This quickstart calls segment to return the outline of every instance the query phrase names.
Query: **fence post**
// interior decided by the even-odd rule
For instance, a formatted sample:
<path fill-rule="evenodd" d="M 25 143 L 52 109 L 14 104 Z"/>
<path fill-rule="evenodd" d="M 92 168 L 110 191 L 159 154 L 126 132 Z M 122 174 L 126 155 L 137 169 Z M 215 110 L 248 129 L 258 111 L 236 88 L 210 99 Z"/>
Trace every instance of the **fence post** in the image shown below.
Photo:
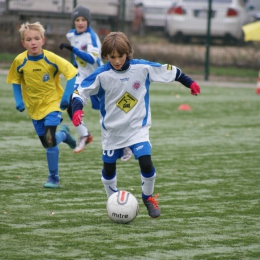
<path fill-rule="evenodd" d="M 205 71 L 204 78 L 207 82 L 208 79 L 209 73 L 209 61 L 210 43 L 211 35 L 210 30 L 211 24 L 212 6 L 212 0 L 208 0 L 208 8 L 207 25 L 207 33 L 206 46 L 205 63 Z"/>

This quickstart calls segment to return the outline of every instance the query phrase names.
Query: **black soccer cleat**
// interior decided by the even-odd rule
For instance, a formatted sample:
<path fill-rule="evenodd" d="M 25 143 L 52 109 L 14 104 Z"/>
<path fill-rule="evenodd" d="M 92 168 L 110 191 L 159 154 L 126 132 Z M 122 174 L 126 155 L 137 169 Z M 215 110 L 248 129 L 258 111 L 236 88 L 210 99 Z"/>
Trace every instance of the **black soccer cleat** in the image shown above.
<path fill-rule="evenodd" d="M 161 211 L 158 205 L 158 201 L 156 200 L 159 195 L 160 194 L 156 194 L 156 196 L 155 197 L 151 196 L 147 199 L 142 199 L 144 203 L 147 208 L 149 216 L 153 218 L 156 218 L 160 216 L 161 212 Z"/>

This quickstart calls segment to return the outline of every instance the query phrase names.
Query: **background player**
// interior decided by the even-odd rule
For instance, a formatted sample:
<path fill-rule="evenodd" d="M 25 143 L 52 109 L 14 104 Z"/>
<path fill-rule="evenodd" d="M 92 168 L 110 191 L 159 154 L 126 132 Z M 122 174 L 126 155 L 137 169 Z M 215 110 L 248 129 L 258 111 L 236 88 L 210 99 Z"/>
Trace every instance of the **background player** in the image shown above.
<path fill-rule="evenodd" d="M 71 20 L 74 25 L 75 29 L 70 30 L 66 35 L 67 38 L 70 43 L 71 44 L 65 43 L 60 44 L 60 49 L 65 48 L 73 52 L 73 60 L 74 66 L 78 68 L 78 72 L 75 84 L 74 89 L 76 89 L 84 78 L 85 78 L 101 65 L 102 65 L 101 56 L 101 44 L 100 40 L 98 36 L 95 32 L 90 26 L 91 20 L 91 16 L 90 12 L 88 8 L 81 6 L 77 6 L 72 12 L 71 16 Z M 79 140 L 77 145 L 75 149 L 74 148 L 74 153 L 78 153 L 84 150 L 85 146 L 89 143 L 92 142 L 93 138 L 83 121 L 80 125 L 76 127 L 79 136 Z M 91 96 L 92 106 L 93 109 L 99 109 L 99 102 L 95 96 Z M 69 106 L 68 111 L 70 118 L 71 116 L 71 110 Z"/>
<path fill-rule="evenodd" d="M 58 144 L 61 142 L 67 143 L 73 150 L 76 146 L 76 141 L 71 135 L 68 126 L 63 125 L 60 130 L 56 132 L 57 126 L 62 122 L 62 110 L 64 110 L 69 106 L 71 94 L 73 93 L 77 70 L 71 63 L 55 54 L 42 48 L 46 40 L 44 36 L 44 27 L 38 22 L 31 24 L 27 22 L 22 24 L 19 31 L 21 36 L 21 43 L 26 50 L 17 56 L 14 60 L 10 68 L 7 78 L 7 83 L 12 83 L 16 107 L 18 111 L 23 112 L 26 108 L 28 113 L 31 118 L 36 132 L 43 146 L 46 150 L 46 154 L 49 173 L 47 181 L 43 186 L 47 188 L 59 188 L 59 174 L 58 169 L 59 151 Z M 59 75 L 62 73 L 67 80 L 65 92 L 60 84 Z"/>
<path fill-rule="evenodd" d="M 69 31 L 66 36 L 70 44 L 64 43 L 60 44 L 60 49 L 65 48 L 72 51 L 74 64 L 78 69 L 78 72 L 75 84 L 74 89 L 77 89 L 79 85 L 82 81 L 84 79 L 96 69 L 103 64 L 101 58 L 101 45 L 99 37 L 91 27 L 90 25 L 91 21 L 91 14 L 88 8 L 81 6 L 77 6 L 72 12 L 71 16 L 71 20 L 74 25 L 75 29 Z M 74 150 L 74 153 L 78 153 L 84 150 L 85 146 L 89 143 L 92 142 L 93 138 L 83 121 L 76 128 L 79 136 L 79 140 L 77 146 Z M 131 159 L 132 151 L 127 146 L 124 150 L 124 154 L 121 158 L 122 161 L 127 161 Z M 91 99 L 93 109 L 99 109 L 99 101 L 95 95 L 90 97 Z M 71 109 L 69 106 L 68 111 L 70 118 L 71 116 Z"/>

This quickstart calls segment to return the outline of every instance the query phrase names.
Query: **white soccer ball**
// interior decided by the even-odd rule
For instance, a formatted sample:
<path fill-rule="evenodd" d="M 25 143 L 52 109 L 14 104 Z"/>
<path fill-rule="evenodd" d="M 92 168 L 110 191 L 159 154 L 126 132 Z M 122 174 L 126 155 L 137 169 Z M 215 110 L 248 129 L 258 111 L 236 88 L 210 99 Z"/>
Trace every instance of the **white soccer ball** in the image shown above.
<path fill-rule="evenodd" d="M 114 193 L 108 198 L 106 206 L 107 213 L 110 219 L 113 221 L 117 223 L 124 224 L 128 223 L 134 220 L 138 213 L 139 209 L 139 205 L 137 200 L 135 196 L 131 193 L 127 191 L 123 190 L 122 190 L 115 193 Z"/>

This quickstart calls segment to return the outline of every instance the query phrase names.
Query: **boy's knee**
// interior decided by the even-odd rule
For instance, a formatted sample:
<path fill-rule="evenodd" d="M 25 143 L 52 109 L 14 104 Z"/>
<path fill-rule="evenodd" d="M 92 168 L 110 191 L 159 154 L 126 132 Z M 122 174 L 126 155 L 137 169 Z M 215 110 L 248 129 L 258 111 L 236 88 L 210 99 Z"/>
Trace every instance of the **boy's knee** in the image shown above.
<path fill-rule="evenodd" d="M 50 127 L 51 128 L 47 128 L 44 135 L 44 143 L 46 148 L 51 148 L 56 146 L 57 145 L 56 140 L 56 128 L 54 129 Z"/>

